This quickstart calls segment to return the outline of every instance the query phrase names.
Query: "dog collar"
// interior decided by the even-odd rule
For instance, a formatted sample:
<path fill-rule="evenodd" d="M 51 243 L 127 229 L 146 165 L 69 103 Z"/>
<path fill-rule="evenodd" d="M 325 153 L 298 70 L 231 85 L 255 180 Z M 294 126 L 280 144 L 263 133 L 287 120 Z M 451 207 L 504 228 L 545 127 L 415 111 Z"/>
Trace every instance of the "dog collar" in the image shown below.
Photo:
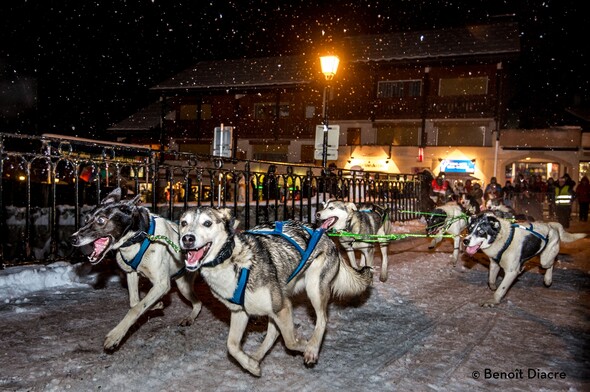
<path fill-rule="evenodd" d="M 233 234 L 225 243 L 220 251 L 215 258 L 211 261 L 203 265 L 203 267 L 214 267 L 222 263 L 230 257 L 231 257 L 235 244 Z"/>
<path fill-rule="evenodd" d="M 124 258 L 122 254 L 120 254 L 122 259 L 126 265 L 130 266 L 133 270 L 137 270 L 138 267 L 147 249 L 151 243 L 148 237 L 154 234 L 155 230 L 156 222 L 154 217 L 151 217 L 150 224 L 149 228 L 147 233 L 142 231 L 140 234 L 143 238 L 140 248 L 138 252 L 131 261 Z M 128 246 L 134 243 L 138 242 L 138 240 L 128 245 L 127 244 L 130 240 L 121 247 Z M 139 235 L 137 235 L 132 238 L 139 238 Z"/>

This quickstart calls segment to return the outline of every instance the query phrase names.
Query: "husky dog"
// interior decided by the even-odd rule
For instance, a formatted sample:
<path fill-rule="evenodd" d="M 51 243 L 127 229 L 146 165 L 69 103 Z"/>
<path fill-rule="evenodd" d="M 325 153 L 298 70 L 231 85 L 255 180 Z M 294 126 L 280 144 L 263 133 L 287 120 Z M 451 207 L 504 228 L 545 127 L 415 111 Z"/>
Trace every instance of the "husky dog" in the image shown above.
<path fill-rule="evenodd" d="M 387 216 L 387 209 L 374 205 L 362 205 L 360 210 L 353 202 L 346 202 L 332 199 L 325 202 L 322 209 L 316 213 L 316 218 L 319 225 L 330 220 L 334 222 L 326 228 L 338 231 L 342 231 L 355 234 L 371 236 L 383 236 L 390 231 L 389 228 L 391 224 Z M 361 254 L 361 265 L 372 267 L 374 258 L 374 245 L 369 242 L 364 241 L 355 237 L 341 236 L 339 241 L 345 250 L 351 263 L 354 268 L 358 268 L 355 255 L 355 250 L 359 250 Z M 378 242 L 381 252 L 382 259 L 380 277 L 381 282 L 385 282 L 388 277 L 388 257 L 387 252 L 388 243 L 387 239 L 381 238 Z"/>
<path fill-rule="evenodd" d="M 328 238 L 323 227 L 313 230 L 297 221 L 277 222 L 273 225 L 262 225 L 245 232 L 236 232 L 237 223 L 229 208 L 197 207 L 185 211 L 180 219 L 180 245 L 186 252 L 186 268 L 192 271 L 198 270 L 215 295 L 231 312 L 230 328 L 227 343 L 229 354 L 237 360 L 241 366 L 255 376 L 261 376 L 260 362 L 277 338 L 281 334 L 288 349 L 304 353 L 304 362 L 308 365 L 316 363 L 326 327 L 328 302 L 332 293 L 338 296 L 359 295 L 371 285 L 372 275 L 369 268 L 358 271 L 349 266 L 340 255 L 333 241 Z M 291 298 L 305 289 L 316 314 L 316 325 L 310 341 L 300 340 L 295 336 Z M 267 334 L 257 351 L 251 355 L 246 354 L 240 345 L 250 316 L 268 316 Z"/>
<path fill-rule="evenodd" d="M 539 222 L 532 223 L 528 222 L 515 223 L 497 216 L 490 212 L 485 212 L 470 218 L 468 226 L 468 235 L 464 240 L 465 250 L 470 256 L 481 250 L 491 259 L 490 264 L 488 284 L 491 290 L 495 290 L 492 300 L 482 303 L 482 306 L 492 307 L 500 303 L 502 299 L 516 278 L 523 270 L 526 261 L 538 255 L 540 259 L 540 264 L 546 271 L 544 275 L 544 283 L 548 288 L 552 282 L 553 265 L 560 248 L 560 242 L 571 242 L 586 237 L 585 233 L 569 233 L 564 230 L 561 224 L 554 222 L 543 223 Z M 501 267 L 504 271 L 504 277 L 499 287 L 496 289 L 496 280 Z"/>
<path fill-rule="evenodd" d="M 69 238 L 73 246 L 81 248 L 92 264 L 97 264 L 104 258 L 108 251 L 112 250 L 116 251 L 116 260 L 121 269 L 127 273 L 127 281 L 131 308 L 119 324 L 109 332 L 103 345 L 106 350 L 114 349 L 126 335 L 129 329 L 143 313 L 150 309 L 162 309 L 162 302 L 157 303 L 171 288 L 171 280 L 177 278 L 176 283 L 180 292 L 192 305 L 192 313 L 179 324 L 185 326 L 191 325 L 201 311 L 201 304 L 193 290 L 195 274 L 186 274 L 181 252 L 174 249 L 166 240 L 178 242 L 178 225 L 152 213 L 148 209 L 139 205 L 139 195 L 130 201 L 121 201 L 121 188 L 116 188 L 102 200 L 100 204 L 86 216 L 84 225 Z M 140 301 L 139 290 L 139 275 L 147 277 L 153 285 L 148 293 Z M 155 236 L 160 238 L 152 240 Z"/>
<path fill-rule="evenodd" d="M 467 209 L 457 203 L 452 201 L 436 208 L 428 215 L 427 220 L 426 233 L 433 238 L 428 249 L 433 249 L 444 239 L 443 235 L 448 234 L 452 235 L 454 246 L 452 256 L 452 264 L 455 268 L 459 259 L 461 244 L 461 234 L 467 226 L 468 219 L 469 215 L 468 211 L 475 211 L 479 212 L 479 206 L 475 201 L 473 205 L 468 199 L 464 199 L 464 203 L 469 207 Z"/>

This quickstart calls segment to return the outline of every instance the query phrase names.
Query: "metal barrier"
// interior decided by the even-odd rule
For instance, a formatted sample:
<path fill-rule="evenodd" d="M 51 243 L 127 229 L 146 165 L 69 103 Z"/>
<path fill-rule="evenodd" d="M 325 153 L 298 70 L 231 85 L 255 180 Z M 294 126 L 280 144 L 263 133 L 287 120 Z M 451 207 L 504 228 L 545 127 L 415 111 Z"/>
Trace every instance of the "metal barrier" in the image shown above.
<path fill-rule="evenodd" d="M 322 202 L 330 198 L 337 198 L 359 204 L 375 203 L 389 208 L 391 220 L 403 221 L 417 218 L 411 211 L 419 211 L 424 186 L 420 175 L 356 171 L 351 171 L 335 168 L 325 172 L 317 166 L 260 161 L 230 159 L 179 152 L 163 152 L 140 146 L 50 135 L 41 137 L 0 133 L 1 174 L 0 189 L 0 220 L 3 234 L 0 243 L 0 263 L 48 262 L 77 257 L 69 242 L 69 237 L 80 225 L 84 214 L 96 206 L 103 197 L 116 187 L 121 187 L 126 198 L 140 194 L 142 203 L 152 211 L 171 220 L 178 220 L 183 211 L 194 206 L 207 205 L 231 208 L 240 223 L 239 229 L 248 229 L 260 223 L 291 219 L 312 223 Z"/>

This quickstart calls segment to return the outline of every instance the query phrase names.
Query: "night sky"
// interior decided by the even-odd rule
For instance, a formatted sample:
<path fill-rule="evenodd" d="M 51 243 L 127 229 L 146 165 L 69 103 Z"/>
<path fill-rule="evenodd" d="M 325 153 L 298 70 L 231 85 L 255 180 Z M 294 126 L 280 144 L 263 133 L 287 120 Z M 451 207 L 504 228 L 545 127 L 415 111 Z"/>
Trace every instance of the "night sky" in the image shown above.
<path fill-rule="evenodd" d="M 0 110 L 2 131 L 38 134 L 47 132 L 99 138 L 108 126 L 123 119 L 157 98 L 148 91 L 150 87 L 201 60 L 303 53 L 330 40 L 352 35 L 455 26 L 515 19 L 521 26 L 523 47 L 521 84 L 517 101 L 524 118 L 523 127 L 544 127 L 564 122 L 564 108 L 589 102 L 587 22 L 581 9 L 582 1 L 570 0 L 533 1 L 497 0 L 467 0 L 438 2 L 414 0 L 288 1 L 177 1 L 149 0 L 145 1 L 23 0 L 1 5 Z"/>

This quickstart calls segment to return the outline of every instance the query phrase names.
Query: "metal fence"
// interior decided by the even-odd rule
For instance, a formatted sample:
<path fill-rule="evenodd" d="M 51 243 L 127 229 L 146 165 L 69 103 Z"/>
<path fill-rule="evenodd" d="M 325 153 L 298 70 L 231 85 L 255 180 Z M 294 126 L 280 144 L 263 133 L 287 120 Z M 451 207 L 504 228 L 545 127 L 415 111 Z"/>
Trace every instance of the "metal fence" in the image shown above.
<path fill-rule="evenodd" d="M 69 236 L 79 227 L 84 215 L 115 187 L 121 187 L 125 197 L 130 198 L 139 194 L 143 204 L 153 212 L 172 220 L 178 220 L 183 211 L 193 206 L 206 205 L 231 208 L 240 223 L 239 229 L 248 229 L 262 222 L 294 219 L 310 223 L 315 222 L 315 213 L 326 199 L 336 198 L 357 203 L 373 203 L 388 207 L 391 219 L 402 221 L 416 219 L 414 211 L 419 211 L 425 188 L 420 174 L 392 174 L 376 172 L 352 171 L 335 168 L 325 171 L 316 166 L 262 161 L 239 160 L 168 151 L 163 152 L 136 145 L 130 145 L 56 136 L 31 136 L 0 133 L 1 174 L 0 189 L 0 221 L 2 225 L 2 239 L 0 243 L 0 264 L 32 262 L 46 262 L 77 257 L 69 242 Z"/>

